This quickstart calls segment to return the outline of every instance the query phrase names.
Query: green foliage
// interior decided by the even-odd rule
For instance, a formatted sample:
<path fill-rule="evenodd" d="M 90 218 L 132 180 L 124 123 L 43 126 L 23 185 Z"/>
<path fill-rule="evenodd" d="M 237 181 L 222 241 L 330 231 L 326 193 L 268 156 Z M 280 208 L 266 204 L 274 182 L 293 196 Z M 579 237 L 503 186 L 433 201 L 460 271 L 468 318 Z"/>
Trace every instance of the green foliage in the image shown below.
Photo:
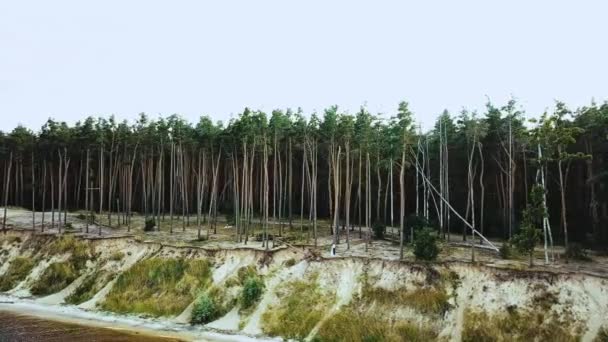
<path fill-rule="evenodd" d="M 9 266 L 5 273 L 0 278 L 0 292 L 8 291 L 18 285 L 21 281 L 25 279 L 35 265 L 33 260 L 28 257 L 16 257 L 11 261 Z"/>
<path fill-rule="evenodd" d="M 523 214 L 522 226 L 518 234 L 514 235 L 513 239 L 513 243 L 520 252 L 529 255 L 530 265 L 532 267 L 534 249 L 541 237 L 540 228 L 542 224 L 542 221 L 546 215 L 546 210 L 544 204 L 544 189 L 539 185 L 534 185 L 531 191 L 528 205 Z"/>
<path fill-rule="evenodd" d="M 200 296 L 195 303 L 192 312 L 191 323 L 196 324 L 204 324 L 210 322 L 214 320 L 218 317 L 219 310 L 218 309 L 218 305 L 212 297 L 205 293 Z"/>
<path fill-rule="evenodd" d="M 381 240 L 384 238 L 386 227 L 383 223 L 379 222 L 375 222 L 372 226 L 372 228 L 375 240 L 376 239 Z"/>
<path fill-rule="evenodd" d="M 423 216 L 419 216 L 415 214 L 410 214 L 406 219 L 405 225 L 405 229 L 409 232 L 413 227 L 414 231 L 420 230 L 427 227 L 431 227 L 431 225 L 429 221 Z"/>
<path fill-rule="evenodd" d="M 211 278 L 210 266 L 208 260 L 192 259 L 175 259 L 151 258 L 139 262 L 130 269 L 120 275 L 101 306 L 105 310 L 121 313 L 144 313 L 156 316 L 176 315 L 180 313 L 194 300 L 196 296 L 210 284 Z"/>
<path fill-rule="evenodd" d="M 513 252 L 512 250 L 510 241 L 504 241 L 499 250 L 499 254 L 501 258 L 506 260 L 512 258 L 513 256 Z"/>
<path fill-rule="evenodd" d="M 154 218 L 149 218 L 145 220 L 144 229 L 142 229 L 146 232 L 149 232 L 154 231 L 155 227 L 156 227 L 156 223 Z"/>
<path fill-rule="evenodd" d="M 260 299 L 265 287 L 262 279 L 256 276 L 249 276 L 244 282 L 242 291 L 241 296 L 241 304 L 242 308 L 246 309 L 250 307 L 256 303 Z"/>
<path fill-rule="evenodd" d="M 439 248 L 437 242 L 437 238 L 433 230 L 429 228 L 423 228 L 415 233 L 413 242 L 414 254 L 418 260 L 423 260 L 430 261 L 436 259 L 439 253 Z"/>

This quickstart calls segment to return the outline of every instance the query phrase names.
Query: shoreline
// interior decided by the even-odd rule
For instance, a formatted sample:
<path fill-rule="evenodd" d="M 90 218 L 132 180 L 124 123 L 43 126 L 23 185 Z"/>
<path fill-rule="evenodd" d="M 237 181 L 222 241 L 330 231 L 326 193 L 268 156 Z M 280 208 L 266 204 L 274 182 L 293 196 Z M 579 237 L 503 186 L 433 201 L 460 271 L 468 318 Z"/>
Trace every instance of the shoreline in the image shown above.
<path fill-rule="evenodd" d="M 39 302 L 34 299 L 16 297 L 0 293 L 0 311 L 63 323 L 68 323 L 95 328 L 108 329 L 135 335 L 172 339 L 183 341 L 236 342 L 279 341 L 275 339 L 259 338 L 241 335 L 234 335 L 205 329 L 201 327 L 196 327 L 172 322 L 169 318 L 165 320 L 119 315 L 107 312 L 89 311 L 74 306 L 45 304 Z"/>

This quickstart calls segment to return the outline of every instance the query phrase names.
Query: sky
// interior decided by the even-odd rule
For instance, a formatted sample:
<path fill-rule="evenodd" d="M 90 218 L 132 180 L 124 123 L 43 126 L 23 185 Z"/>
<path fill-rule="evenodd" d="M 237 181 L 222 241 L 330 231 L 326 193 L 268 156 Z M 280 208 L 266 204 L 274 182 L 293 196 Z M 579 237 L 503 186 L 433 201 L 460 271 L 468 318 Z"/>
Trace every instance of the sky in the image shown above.
<path fill-rule="evenodd" d="M 560 99 L 572 107 L 588 105 L 592 100 L 602 102 L 608 99 L 608 1 L 517 0 L 505 1 L 356 1 L 285 1 L 190 1 L 116 0 L 96 1 L 7 1 L 0 1 L 0 130 L 12 130 L 18 123 L 37 131 L 49 117 L 71 123 L 90 115 L 134 120 L 141 111 L 152 117 L 177 113 L 194 123 L 202 113 L 226 122 L 247 107 L 271 112 L 275 108 L 300 107 L 308 114 L 336 104 L 344 111 L 354 113 L 364 104 L 370 112 L 393 115 L 400 101 L 408 101 L 417 121 L 427 129 L 444 109 L 456 114 L 465 108 L 482 112 L 488 99 L 500 106 L 514 96 L 529 116 L 537 116 Z"/>

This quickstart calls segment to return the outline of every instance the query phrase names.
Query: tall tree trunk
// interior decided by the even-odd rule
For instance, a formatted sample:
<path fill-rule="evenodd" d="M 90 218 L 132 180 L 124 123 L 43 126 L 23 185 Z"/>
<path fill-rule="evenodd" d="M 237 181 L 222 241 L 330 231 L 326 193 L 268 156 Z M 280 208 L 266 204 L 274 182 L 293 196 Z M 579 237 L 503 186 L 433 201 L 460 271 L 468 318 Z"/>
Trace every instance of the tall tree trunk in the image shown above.
<path fill-rule="evenodd" d="M 6 230 L 7 232 L 6 226 L 7 212 L 8 200 L 10 181 L 11 170 L 13 161 L 13 153 L 11 150 L 9 157 L 8 165 L 7 167 L 5 163 L 5 172 L 4 195 L 4 205 L 3 212 L 4 210 L 3 219 L 3 232 L 6 236 Z"/>
<path fill-rule="evenodd" d="M 44 232 L 45 224 L 45 220 L 46 198 L 46 193 L 47 189 L 46 185 L 47 173 L 46 159 L 47 158 L 43 159 L 43 163 L 42 182 L 43 182 L 42 189 L 42 207 L 41 228 L 41 232 Z"/>
<path fill-rule="evenodd" d="M 34 152 L 34 148 L 32 145 L 31 164 L 31 176 L 32 180 L 31 182 L 32 200 L 32 230 L 35 231 L 35 211 L 36 213 L 35 206 L 35 183 L 36 185 L 35 177 L 35 173 Z"/>
<path fill-rule="evenodd" d="M 406 160 L 405 158 L 406 154 L 405 149 L 405 144 L 403 147 L 401 162 L 400 175 L 399 181 L 400 183 L 400 213 L 399 211 L 400 219 L 400 234 L 399 232 L 400 240 L 400 250 L 399 259 L 402 260 L 403 258 L 404 241 L 405 219 L 405 176 L 404 178 L 405 172 L 405 164 Z"/>

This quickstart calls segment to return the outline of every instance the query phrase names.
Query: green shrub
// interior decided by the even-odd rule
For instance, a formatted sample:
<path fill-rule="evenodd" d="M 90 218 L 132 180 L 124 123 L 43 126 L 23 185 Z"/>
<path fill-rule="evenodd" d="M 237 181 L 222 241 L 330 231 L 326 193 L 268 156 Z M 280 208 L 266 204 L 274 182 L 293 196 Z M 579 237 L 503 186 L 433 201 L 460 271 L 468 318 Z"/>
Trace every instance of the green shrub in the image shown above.
<path fill-rule="evenodd" d="M 191 319 L 191 323 L 196 324 L 204 324 L 212 321 L 216 319 L 219 315 L 218 305 L 213 298 L 206 294 L 202 294 L 197 300 L 194 305 Z"/>
<path fill-rule="evenodd" d="M 428 220 L 422 216 L 419 216 L 415 214 L 412 214 L 407 217 L 405 224 L 405 228 L 408 232 L 409 231 L 413 228 L 414 232 L 415 231 L 428 227 L 432 226 L 431 225 Z"/>
<path fill-rule="evenodd" d="M 582 261 L 587 261 L 591 260 L 586 251 L 581 244 L 574 242 L 569 244 L 565 252 L 567 258 L 570 259 Z"/>
<path fill-rule="evenodd" d="M 260 298 L 264 290 L 264 284 L 262 280 L 258 277 L 254 276 L 250 276 L 245 280 L 241 296 L 241 302 L 242 308 L 246 309 L 250 307 L 257 302 Z"/>
<path fill-rule="evenodd" d="M 430 261 L 431 260 L 435 260 L 439 253 L 439 248 L 437 244 L 437 238 L 432 229 L 428 228 L 423 228 L 416 232 L 413 243 L 414 253 L 417 259 Z"/>
<path fill-rule="evenodd" d="M 23 257 L 17 257 L 12 260 L 6 272 L 0 278 L 0 291 L 4 292 L 9 290 L 13 288 L 18 285 L 21 281 L 25 279 L 31 270 L 34 266 L 34 262 L 31 258 Z"/>
<path fill-rule="evenodd" d="M 293 258 L 289 258 L 291 259 L 286 260 L 284 264 L 285 264 L 286 267 L 290 267 L 295 265 L 296 264 L 296 260 Z"/>
<path fill-rule="evenodd" d="M 145 220 L 144 230 L 145 232 L 149 232 L 154 231 L 155 227 L 156 227 L 156 223 L 154 218 L 149 218 Z"/>
<path fill-rule="evenodd" d="M 233 226 L 236 225 L 236 216 L 232 213 L 225 215 L 226 220 L 226 224 L 229 225 Z"/>
<path fill-rule="evenodd" d="M 506 260 L 512 258 L 513 256 L 513 252 L 511 246 L 510 241 L 504 241 L 502 245 L 499 250 L 499 254 L 501 258 Z"/>
<path fill-rule="evenodd" d="M 375 222 L 372 226 L 373 234 L 374 234 L 374 238 L 380 240 L 384 239 L 384 238 L 386 227 L 383 223 L 379 222 Z"/>

